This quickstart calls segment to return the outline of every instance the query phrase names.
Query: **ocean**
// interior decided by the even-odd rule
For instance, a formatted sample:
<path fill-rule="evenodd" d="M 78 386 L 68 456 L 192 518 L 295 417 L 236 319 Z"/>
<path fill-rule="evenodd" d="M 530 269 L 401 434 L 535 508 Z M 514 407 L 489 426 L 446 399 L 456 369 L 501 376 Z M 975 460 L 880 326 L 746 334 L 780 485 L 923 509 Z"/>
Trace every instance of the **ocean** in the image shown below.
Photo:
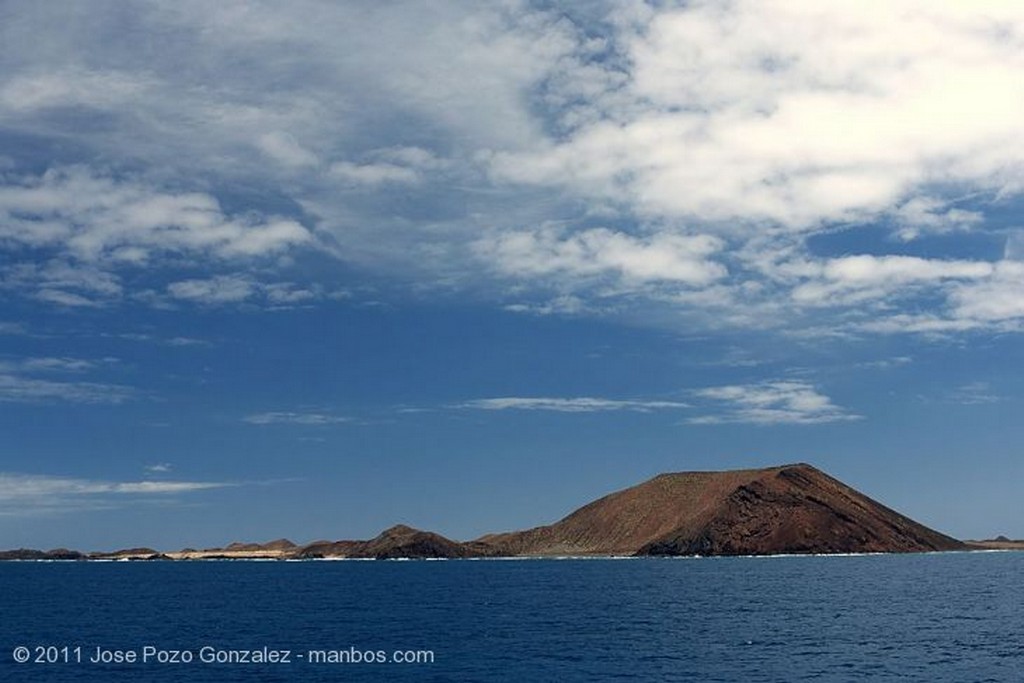
<path fill-rule="evenodd" d="M 482 682 L 721 681 L 902 681 L 1024 681 L 1024 551 L 906 555 L 749 557 L 730 558 L 398 561 L 44 562 L 0 562 L 0 681 L 51 683 L 77 681 L 478 681 Z"/>

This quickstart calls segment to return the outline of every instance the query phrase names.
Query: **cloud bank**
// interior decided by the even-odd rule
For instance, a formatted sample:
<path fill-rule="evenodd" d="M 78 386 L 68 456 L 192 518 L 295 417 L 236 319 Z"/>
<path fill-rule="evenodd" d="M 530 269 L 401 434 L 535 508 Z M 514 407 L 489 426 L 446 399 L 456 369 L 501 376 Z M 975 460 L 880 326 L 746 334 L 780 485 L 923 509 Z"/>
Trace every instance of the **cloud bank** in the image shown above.
<path fill-rule="evenodd" d="M 859 334 L 1019 331 L 1024 321 L 1019 226 L 1006 224 L 1007 208 L 1019 205 L 1024 182 L 1024 8 L 1009 2 L 939 3 L 911 0 L 844 5 L 795 0 L 566 4 L 436 2 L 375 5 L 200 3 L 187 0 L 170 7 L 62 3 L 22 4 L 0 31 L 0 137 L 7 144 L 0 165 L 0 292 L 53 306 L 86 308 L 130 302 L 162 306 L 280 305 L 327 300 L 338 283 L 304 262 L 329 254 L 341 272 L 373 273 L 423 292 L 461 290 L 516 311 L 552 314 L 623 314 L 694 328 L 750 327 Z"/>

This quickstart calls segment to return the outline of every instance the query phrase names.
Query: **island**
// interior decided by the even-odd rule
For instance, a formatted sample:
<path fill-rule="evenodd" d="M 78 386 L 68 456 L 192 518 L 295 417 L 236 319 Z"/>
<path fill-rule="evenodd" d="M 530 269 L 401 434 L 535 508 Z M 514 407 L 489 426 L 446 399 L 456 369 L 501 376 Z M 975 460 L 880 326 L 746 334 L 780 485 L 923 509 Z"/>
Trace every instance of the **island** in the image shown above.
<path fill-rule="evenodd" d="M 46 551 L 23 549 L 0 552 L 0 560 L 98 560 L 365 559 L 451 559 L 521 557 L 726 556 L 792 554 L 908 553 L 982 549 L 1024 549 L 1024 544 L 1000 537 L 992 541 L 960 541 L 903 516 L 805 462 L 759 469 L 667 473 L 595 500 L 555 523 L 526 530 L 488 534 L 472 541 L 456 541 L 435 533 L 397 524 L 370 540 L 324 540 L 298 545 L 284 538 L 267 543 L 233 543 L 224 547 L 162 552 L 147 547 L 100 553 L 85 553 L 64 549 Z"/>

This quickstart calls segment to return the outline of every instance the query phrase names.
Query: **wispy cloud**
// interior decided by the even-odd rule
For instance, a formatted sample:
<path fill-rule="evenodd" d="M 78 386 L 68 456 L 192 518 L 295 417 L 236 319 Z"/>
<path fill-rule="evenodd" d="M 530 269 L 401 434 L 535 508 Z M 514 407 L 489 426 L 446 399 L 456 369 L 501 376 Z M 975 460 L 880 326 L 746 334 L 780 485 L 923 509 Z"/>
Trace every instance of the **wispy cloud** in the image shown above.
<path fill-rule="evenodd" d="M 948 398 L 950 402 L 957 403 L 963 405 L 981 405 L 999 403 L 1004 398 L 994 391 L 988 382 L 981 381 L 977 381 L 962 385 L 949 393 Z"/>
<path fill-rule="evenodd" d="M 148 499 L 170 499 L 177 495 L 222 488 L 235 485 L 225 482 L 167 481 L 132 481 L 122 482 L 15 473 L 0 473 L 0 515 L 15 516 L 60 512 L 70 512 L 87 509 L 118 507 Z"/>
<path fill-rule="evenodd" d="M 54 381 L 4 373 L 0 372 L 0 402 L 44 403 L 49 402 L 65 402 L 91 404 L 118 404 L 137 397 L 138 393 L 134 388 L 122 385 L 87 382 Z"/>
<path fill-rule="evenodd" d="M 242 302 L 251 297 L 255 289 L 255 283 L 248 276 L 219 276 L 208 279 L 191 279 L 170 283 L 167 288 L 169 294 L 176 299 L 212 305 Z"/>
<path fill-rule="evenodd" d="M 173 468 L 170 463 L 155 463 L 144 467 L 147 472 L 162 474 L 170 472 Z"/>
<path fill-rule="evenodd" d="M 171 337 L 163 337 L 145 333 L 130 332 L 117 334 L 104 333 L 99 336 L 138 342 L 147 342 L 176 347 L 189 347 L 212 346 L 211 342 L 207 340 L 198 338 L 181 336 Z"/>
<path fill-rule="evenodd" d="M 315 282 L 306 286 L 290 282 L 260 282 L 248 274 L 236 273 L 205 278 L 196 278 L 171 282 L 166 286 L 166 297 L 154 293 L 150 298 L 154 301 L 182 301 L 208 306 L 220 306 L 238 304 L 254 304 L 276 309 L 296 307 L 330 299 L 337 300 L 348 297 L 348 293 L 339 290 L 330 292 Z"/>
<path fill-rule="evenodd" d="M 78 380 L 77 376 L 117 362 L 117 359 L 108 357 L 96 360 L 66 357 L 26 357 L 0 361 L 0 402 L 41 403 L 63 402 L 91 404 L 118 404 L 137 397 L 138 393 L 135 388 L 124 385 Z M 77 379 L 50 379 L 55 375 L 71 375 Z"/>
<path fill-rule="evenodd" d="M 627 399 L 616 399 L 585 397 L 564 398 L 542 397 L 501 397 L 471 400 L 456 405 L 457 408 L 488 410 L 492 411 L 511 410 L 546 411 L 570 413 L 606 412 L 615 411 L 650 412 L 658 410 L 669 410 L 684 409 L 691 406 L 683 402 Z"/>
<path fill-rule="evenodd" d="M 896 367 L 907 365 L 913 362 L 913 357 L 909 356 L 893 356 L 895 357 L 857 363 L 855 367 L 870 369 L 890 369 Z"/>
<path fill-rule="evenodd" d="M 66 357 L 30 357 L 22 360 L 19 364 L 24 371 L 78 373 L 90 371 L 101 365 L 116 362 L 114 358 L 107 358 L 97 361 Z"/>
<path fill-rule="evenodd" d="M 350 417 L 317 412 L 267 412 L 248 415 L 242 418 L 243 422 L 256 425 L 284 424 L 314 426 L 323 426 L 337 424 L 350 423 L 355 420 Z"/>
<path fill-rule="evenodd" d="M 833 403 L 829 397 L 821 393 L 812 385 L 803 381 L 774 381 L 756 384 L 724 386 L 702 389 L 694 392 L 696 396 L 721 405 L 721 411 L 687 420 L 692 424 L 748 423 L 762 425 L 787 424 L 816 424 L 861 419 L 858 415 L 849 412 Z"/>

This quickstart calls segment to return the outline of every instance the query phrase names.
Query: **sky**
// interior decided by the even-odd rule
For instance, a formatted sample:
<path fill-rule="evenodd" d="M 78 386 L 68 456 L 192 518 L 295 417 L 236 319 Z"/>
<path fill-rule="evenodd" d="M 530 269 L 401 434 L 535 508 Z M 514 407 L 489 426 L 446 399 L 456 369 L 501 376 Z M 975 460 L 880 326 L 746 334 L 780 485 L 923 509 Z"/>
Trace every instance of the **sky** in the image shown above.
<path fill-rule="evenodd" d="M 960 538 L 1024 537 L 1024 419 L 1024 5 L 1018 2 L 753 0 L 676 2 L 460 2 L 92 2 L 8 0 L 0 4 L 0 547 L 208 547 L 238 540 L 367 538 L 398 522 L 460 538 L 549 523 L 596 497 L 669 471 L 733 469 L 807 461 L 918 521 Z"/>

